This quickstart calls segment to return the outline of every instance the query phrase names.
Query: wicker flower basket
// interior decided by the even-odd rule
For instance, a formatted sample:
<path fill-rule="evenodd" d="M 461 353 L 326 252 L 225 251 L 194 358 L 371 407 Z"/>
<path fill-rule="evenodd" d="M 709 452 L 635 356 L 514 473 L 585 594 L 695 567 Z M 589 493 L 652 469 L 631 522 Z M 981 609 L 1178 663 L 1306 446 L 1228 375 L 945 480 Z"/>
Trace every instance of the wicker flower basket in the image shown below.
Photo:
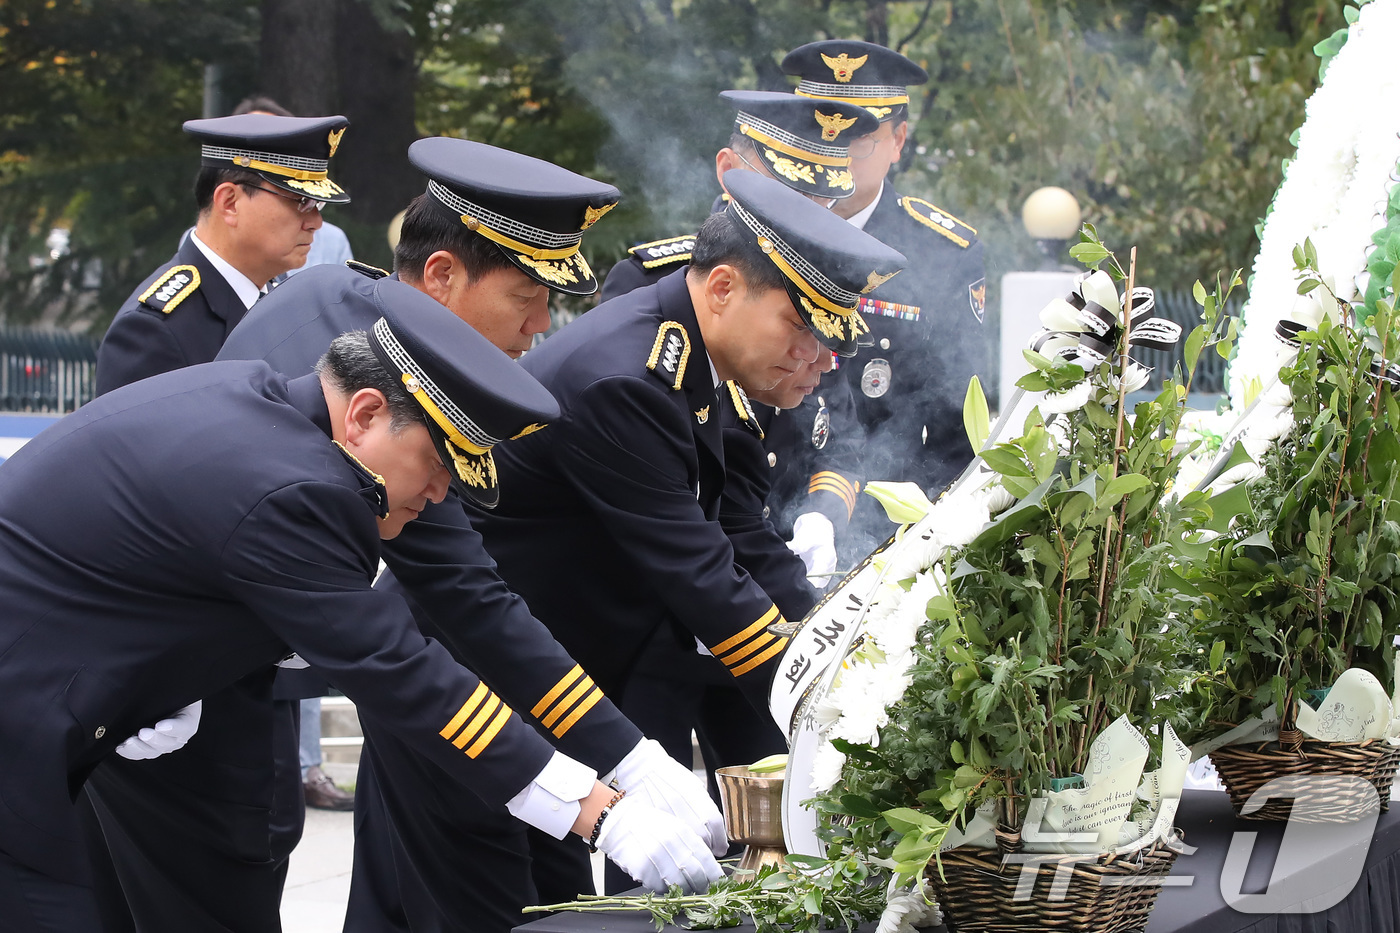
<path fill-rule="evenodd" d="M 927 868 L 927 876 L 951 933 L 1027 933 L 1044 930 L 1083 931 L 1087 933 L 1127 933 L 1144 930 L 1160 889 L 1159 877 L 1167 875 L 1178 852 L 1162 842 L 1128 856 L 1102 857 L 1095 861 L 1077 861 L 1075 856 L 1035 856 L 1043 862 L 1027 862 L 1027 855 L 1013 856 L 1006 863 L 1000 849 L 955 848 L 942 854 L 942 877 L 936 861 Z"/>
<path fill-rule="evenodd" d="M 1374 797 L 1350 778 L 1360 776 L 1376 789 L 1381 811 L 1388 809 L 1391 787 L 1400 759 L 1400 749 L 1375 739 L 1360 743 L 1336 743 L 1310 740 L 1231 745 L 1211 751 L 1210 758 L 1228 791 L 1237 817 L 1252 820 L 1297 820 L 1305 822 L 1351 822 L 1372 810 Z M 1273 798 L 1252 813 L 1242 814 L 1242 807 L 1259 788 L 1277 777 L 1309 775 L 1304 794 L 1294 798 Z"/>

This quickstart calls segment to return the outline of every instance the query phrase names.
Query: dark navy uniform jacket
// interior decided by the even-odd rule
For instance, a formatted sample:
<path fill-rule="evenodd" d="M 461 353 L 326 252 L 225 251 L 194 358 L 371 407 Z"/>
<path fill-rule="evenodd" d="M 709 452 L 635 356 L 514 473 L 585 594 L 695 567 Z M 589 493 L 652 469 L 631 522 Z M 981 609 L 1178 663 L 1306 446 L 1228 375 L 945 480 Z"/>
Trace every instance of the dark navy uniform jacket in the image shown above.
<path fill-rule="evenodd" d="M 263 363 L 232 363 L 196 366 L 113 391 L 62 420 L 0 466 L 0 748 L 0 851 L 53 878 L 82 883 L 84 873 L 72 799 L 91 769 L 136 730 L 296 650 L 356 701 L 488 802 L 502 804 L 535 777 L 553 750 L 492 691 L 417 631 L 404 600 L 370 588 L 381 555 L 376 516 L 383 486 L 330 440 L 330 419 L 316 378 L 287 382 Z"/>
<path fill-rule="evenodd" d="M 472 508 L 473 518 L 506 579 L 606 691 L 620 685 L 650 639 L 672 639 L 679 648 L 693 650 L 696 637 L 715 655 L 759 709 L 766 709 L 766 691 L 774 660 L 787 641 L 766 631 L 783 617 L 774 602 L 735 561 L 733 549 L 717 521 L 725 479 L 720 427 L 723 399 L 718 396 L 682 272 L 592 309 L 525 356 L 521 364 L 556 396 L 563 414 L 549 428 L 503 446 L 496 455 L 502 502 L 493 512 Z"/>
<path fill-rule="evenodd" d="M 461 662 L 468 665 L 522 713 L 538 724 L 562 752 L 606 774 L 643 738 L 640 732 L 616 709 L 575 660 L 531 613 L 530 607 L 503 582 L 494 562 L 454 495 L 442 503 L 428 506 L 397 538 L 384 544 L 383 558 L 388 568 L 378 588 L 410 596 L 421 631 L 446 643 Z M 308 373 L 336 336 L 372 327 L 376 315 L 368 301 L 356 300 L 357 292 L 368 292 L 380 271 L 356 264 L 363 272 L 344 266 L 320 265 L 299 273 L 259 300 L 219 353 L 219 359 L 261 359 L 289 377 Z M 496 457 L 518 441 L 511 441 L 494 449 Z"/>
<path fill-rule="evenodd" d="M 760 423 L 764 413 L 775 411 L 769 406 L 752 406 L 729 382 L 720 391 L 729 396 L 730 405 L 721 400 L 723 445 L 726 468 L 725 484 L 718 519 L 733 547 L 736 562 L 743 567 L 774 601 L 785 618 L 801 620 L 817 601 L 817 593 L 807 580 L 805 566 L 799 557 L 789 549 L 770 517 L 771 466 L 764 446 L 767 433 Z"/>
<path fill-rule="evenodd" d="M 118 310 L 98 350 L 96 391 L 100 394 L 149 376 L 213 360 L 224 340 L 244 316 L 247 309 L 220 272 L 215 269 L 189 236 L 172 259 L 145 280 Z"/>
<path fill-rule="evenodd" d="M 874 346 L 861 347 L 855 358 L 840 360 L 838 373 L 849 384 L 859 420 L 866 434 L 862 472 L 867 480 L 912 481 L 927 489 L 941 490 L 973 459 L 963 426 L 962 407 L 969 379 L 977 373 L 986 386 L 990 352 L 990 333 L 983 325 L 985 286 L 982 245 L 973 230 L 922 199 L 901 195 L 887 182 L 864 231 L 908 256 L 906 269 L 862 299 L 860 310 L 870 328 Z"/>

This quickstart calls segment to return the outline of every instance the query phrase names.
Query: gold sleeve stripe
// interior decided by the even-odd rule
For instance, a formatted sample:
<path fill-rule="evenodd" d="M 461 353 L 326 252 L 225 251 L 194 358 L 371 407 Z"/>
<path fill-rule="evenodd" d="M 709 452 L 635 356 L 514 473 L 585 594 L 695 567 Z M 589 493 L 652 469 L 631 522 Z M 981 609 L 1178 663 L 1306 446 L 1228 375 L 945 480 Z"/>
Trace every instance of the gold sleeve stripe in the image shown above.
<path fill-rule="evenodd" d="M 530 711 L 532 717 L 539 719 L 549 707 L 582 673 L 581 665 L 577 664 L 561 678 L 558 682 Z"/>
<path fill-rule="evenodd" d="M 572 713 L 561 722 L 557 727 L 552 730 L 556 738 L 561 738 L 590 710 L 604 697 L 603 692 L 595 687 L 575 709 Z"/>
<path fill-rule="evenodd" d="M 444 739 L 451 739 L 452 737 L 487 695 L 489 690 L 484 683 L 479 683 L 477 688 L 440 733 Z"/>
<path fill-rule="evenodd" d="M 809 496 L 821 492 L 828 492 L 839 497 L 846 506 L 849 518 L 855 508 L 855 493 L 848 487 L 839 486 L 826 480 L 818 483 L 813 483 L 809 488 Z"/>
<path fill-rule="evenodd" d="M 509 719 L 512 711 L 509 706 L 502 704 L 500 711 L 490 725 L 482 734 L 480 738 L 470 747 L 466 749 L 467 757 L 476 758 L 491 742 L 501 730 Z"/>
<path fill-rule="evenodd" d="M 828 482 L 844 488 L 849 488 L 853 489 L 853 484 L 843 476 L 838 473 L 830 471 L 822 471 L 813 475 L 810 479 L 809 490 L 814 487 L 820 482 Z"/>
<path fill-rule="evenodd" d="M 777 636 L 765 631 L 763 633 L 747 642 L 741 647 L 721 658 L 722 663 L 728 666 L 732 666 L 770 642 Z"/>
<path fill-rule="evenodd" d="M 782 651 L 790 639 L 783 637 L 774 644 L 742 665 L 736 668 L 731 668 L 731 674 L 737 678 L 759 666 Z"/>
<path fill-rule="evenodd" d="M 594 686 L 593 680 L 586 676 L 559 703 L 555 705 L 552 712 L 541 721 L 546 728 L 551 728 L 563 715 L 589 688 Z"/>
<path fill-rule="evenodd" d="M 483 704 L 482 708 L 457 738 L 453 740 L 453 744 L 460 749 L 475 738 L 490 717 L 502 703 L 498 696 L 491 694 L 488 700 Z"/>
<path fill-rule="evenodd" d="M 772 605 L 769 610 L 754 623 L 739 633 L 717 645 L 711 646 L 710 650 L 715 656 L 719 656 L 745 641 L 774 621 L 779 615 L 779 611 L 776 605 Z"/>

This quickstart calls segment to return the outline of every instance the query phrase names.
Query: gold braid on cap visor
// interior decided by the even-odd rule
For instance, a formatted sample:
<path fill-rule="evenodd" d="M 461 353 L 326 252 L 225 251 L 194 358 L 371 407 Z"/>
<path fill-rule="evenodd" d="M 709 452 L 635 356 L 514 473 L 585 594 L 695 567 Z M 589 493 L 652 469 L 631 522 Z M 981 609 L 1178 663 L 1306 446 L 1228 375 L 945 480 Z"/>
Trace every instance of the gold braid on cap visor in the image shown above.
<path fill-rule="evenodd" d="M 327 179 L 328 169 L 328 159 L 316 159 L 208 145 L 203 145 L 200 152 L 204 158 L 229 161 L 238 166 L 304 181 L 318 181 Z"/>
<path fill-rule="evenodd" d="M 473 454 L 482 455 L 502 440 L 489 435 L 477 425 L 448 397 L 443 393 L 404 349 L 383 317 L 374 324 L 374 333 L 381 346 L 402 372 L 402 380 L 406 389 L 453 444 Z"/>
<path fill-rule="evenodd" d="M 865 107 L 884 105 L 908 104 L 909 99 L 907 88 L 900 86 L 830 84 L 806 80 L 802 80 L 793 93 L 800 96 L 833 100 Z"/>
<path fill-rule="evenodd" d="M 860 295 L 836 285 L 745 209 L 735 198 L 731 197 L 730 203 L 737 215 L 757 238 L 758 245 L 764 252 L 813 304 L 843 319 L 855 313 Z"/>
<path fill-rule="evenodd" d="M 827 166 L 842 168 L 849 167 L 852 161 L 848 146 L 830 146 L 813 143 L 772 124 L 741 111 L 736 115 L 736 125 L 740 133 L 772 149 L 797 158 Z"/>
<path fill-rule="evenodd" d="M 435 180 L 429 180 L 428 191 L 433 197 L 459 215 L 468 228 L 500 245 L 536 261 L 559 260 L 570 257 L 577 253 L 582 239 L 582 231 L 564 234 L 555 233 L 518 222 L 468 201 Z"/>

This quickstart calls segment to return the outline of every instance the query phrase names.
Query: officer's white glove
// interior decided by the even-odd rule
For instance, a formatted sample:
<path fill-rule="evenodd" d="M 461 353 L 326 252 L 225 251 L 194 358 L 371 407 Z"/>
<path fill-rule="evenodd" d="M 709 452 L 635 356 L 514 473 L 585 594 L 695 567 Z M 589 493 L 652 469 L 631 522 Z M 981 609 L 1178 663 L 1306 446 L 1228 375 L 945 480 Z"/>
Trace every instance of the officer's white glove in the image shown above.
<path fill-rule="evenodd" d="M 181 709 L 171 718 L 160 720 L 152 727 L 144 728 L 118 745 L 115 750 L 122 757 L 133 760 L 142 760 L 155 758 L 182 748 L 197 731 L 202 711 L 202 700 Z"/>
<path fill-rule="evenodd" d="M 644 738 L 618 765 L 611 779 L 632 798 L 642 799 L 652 806 L 677 817 L 706 842 L 716 857 L 724 855 L 729 847 L 722 817 L 709 795 L 705 785 L 692 771 L 666 753 L 656 740 Z"/>
<path fill-rule="evenodd" d="M 834 526 L 827 516 L 819 512 L 808 512 L 799 515 L 794 523 L 793 538 L 786 544 L 803 562 L 807 570 L 809 582 L 819 589 L 824 589 L 831 582 L 832 574 L 836 567 L 837 557 L 834 545 Z"/>
<path fill-rule="evenodd" d="M 596 844 L 615 864 L 652 891 L 662 892 L 675 883 L 689 892 L 704 891 L 710 883 L 722 877 L 722 871 L 703 840 L 677 817 L 652 806 L 640 797 L 628 795 L 612 806 L 600 830 Z"/>

